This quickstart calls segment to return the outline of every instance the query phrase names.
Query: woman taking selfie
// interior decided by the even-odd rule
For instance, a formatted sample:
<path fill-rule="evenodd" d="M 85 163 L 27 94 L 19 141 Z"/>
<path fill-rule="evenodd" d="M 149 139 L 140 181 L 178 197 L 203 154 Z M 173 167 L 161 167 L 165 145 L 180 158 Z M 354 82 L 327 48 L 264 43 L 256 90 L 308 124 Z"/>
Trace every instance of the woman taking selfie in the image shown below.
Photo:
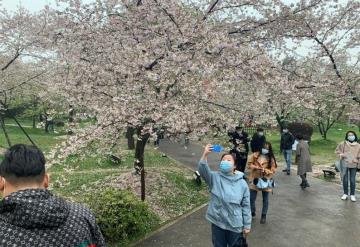
<path fill-rule="evenodd" d="M 208 144 L 205 148 L 204 152 L 198 166 L 199 173 L 208 185 L 211 195 L 206 216 L 207 220 L 211 223 L 212 233 L 212 241 L 214 247 L 239 247 L 244 246 L 246 234 L 249 234 L 251 227 L 251 221 L 250 198 L 248 185 L 243 178 L 244 174 L 241 172 L 235 170 L 235 159 L 233 155 L 229 154 L 224 154 L 221 158 L 219 166 L 219 171 L 212 171 L 208 165 L 207 160 L 208 156 L 212 151 L 212 145 Z"/>

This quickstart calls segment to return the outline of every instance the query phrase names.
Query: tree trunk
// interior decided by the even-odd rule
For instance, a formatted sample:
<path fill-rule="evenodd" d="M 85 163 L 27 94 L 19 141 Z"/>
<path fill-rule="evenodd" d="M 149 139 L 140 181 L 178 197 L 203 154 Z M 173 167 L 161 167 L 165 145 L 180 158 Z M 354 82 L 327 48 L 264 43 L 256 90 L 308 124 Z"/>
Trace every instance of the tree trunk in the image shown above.
<path fill-rule="evenodd" d="M 141 200 L 144 201 L 145 199 L 145 177 L 144 158 L 144 154 L 146 143 L 150 136 L 149 134 L 144 134 L 146 135 L 138 135 L 138 138 L 136 143 L 135 154 L 135 158 L 134 167 L 138 174 L 140 174 L 141 178 Z"/>
<path fill-rule="evenodd" d="M 0 124 L 3 131 L 6 139 L 9 146 L 10 148 L 11 146 L 11 142 L 5 127 L 5 123 L 3 118 L 0 116 Z"/>
<path fill-rule="evenodd" d="M 32 126 L 34 130 L 36 127 L 36 116 L 35 114 L 32 118 Z"/>
<path fill-rule="evenodd" d="M 126 136 L 128 143 L 128 149 L 131 150 L 135 149 L 135 141 L 133 136 L 135 131 L 135 128 L 128 126 L 127 129 Z"/>

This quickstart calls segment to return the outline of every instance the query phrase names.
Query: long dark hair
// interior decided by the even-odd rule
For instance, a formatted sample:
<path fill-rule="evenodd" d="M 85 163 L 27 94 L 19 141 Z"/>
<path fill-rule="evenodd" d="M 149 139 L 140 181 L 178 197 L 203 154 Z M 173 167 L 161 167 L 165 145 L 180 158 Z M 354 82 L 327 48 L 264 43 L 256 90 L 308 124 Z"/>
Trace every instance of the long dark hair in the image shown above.
<path fill-rule="evenodd" d="M 349 133 L 353 133 L 355 137 L 354 143 L 355 142 L 359 141 L 358 140 L 358 138 L 355 131 L 350 131 L 352 130 L 348 131 L 347 131 L 345 136 L 345 140 L 349 140 L 347 138 Z"/>
<path fill-rule="evenodd" d="M 269 153 L 266 155 L 269 159 L 269 163 L 267 168 L 269 169 L 274 165 L 276 169 L 277 168 L 277 164 L 275 156 L 273 150 L 272 146 L 270 142 L 266 141 L 265 143 L 264 141 L 263 148 L 265 148 L 265 146 L 268 146 Z M 271 164 L 273 163 L 274 161 L 274 164 Z"/>

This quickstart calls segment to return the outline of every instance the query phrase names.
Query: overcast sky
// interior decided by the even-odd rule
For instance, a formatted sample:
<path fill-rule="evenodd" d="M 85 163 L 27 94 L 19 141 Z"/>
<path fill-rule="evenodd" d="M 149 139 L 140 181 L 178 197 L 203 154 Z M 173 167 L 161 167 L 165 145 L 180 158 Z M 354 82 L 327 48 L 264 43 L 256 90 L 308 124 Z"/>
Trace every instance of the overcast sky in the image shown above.
<path fill-rule="evenodd" d="M 1 5 L 6 9 L 11 10 L 16 10 L 19 5 L 31 11 L 37 11 L 41 10 L 45 5 L 55 6 L 55 0 L 0 0 Z M 310 52 L 309 48 L 313 45 L 313 43 L 308 41 L 309 42 L 303 42 L 301 46 L 297 48 L 297 53 L 300 55 L 304 55 L 309 52 Z M 299 2 L 299 0 L 284 0 L 282 1 L 288 4 L 295 3 Z M 96 0 L 81 0 L 85 3 L 93 2 Z M 345 3 L 349 0 L 339 0 L 339 3 Z M 287 42 L 287 45 L 292 45 L 292 42 Z"/>

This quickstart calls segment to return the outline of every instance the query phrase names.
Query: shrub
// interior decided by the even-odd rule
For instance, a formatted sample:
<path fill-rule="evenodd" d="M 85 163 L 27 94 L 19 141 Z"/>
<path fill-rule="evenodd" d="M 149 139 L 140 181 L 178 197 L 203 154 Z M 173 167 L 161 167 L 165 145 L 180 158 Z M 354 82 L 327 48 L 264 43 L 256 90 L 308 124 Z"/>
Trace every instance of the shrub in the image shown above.
<path fill-rule="evenodd" d="M 294 122 L 289 124 L 288 123 L 288 128 L 291 133 L 295 136 L 299 134 L 303 136 L 305 140 L 311 141 L 311 137 L 313 133 L 313 129 L 312 125 L 306 123 L 300 122 Z"/>
<path fill-rule="evenodd" d="M 158 226 L 160 221 L 158 216 L 153 213 L 145 203 L 141 201 L 129 191 L 116 190 L 112 188 L 104 190 L 100 193 L 90 196 L 87 201 L 96 216 L 98 224 L 104 236 L 108 242 L 119 244 L 122 246 L 145 235 L 151 231 L 157 226 Z"/>

